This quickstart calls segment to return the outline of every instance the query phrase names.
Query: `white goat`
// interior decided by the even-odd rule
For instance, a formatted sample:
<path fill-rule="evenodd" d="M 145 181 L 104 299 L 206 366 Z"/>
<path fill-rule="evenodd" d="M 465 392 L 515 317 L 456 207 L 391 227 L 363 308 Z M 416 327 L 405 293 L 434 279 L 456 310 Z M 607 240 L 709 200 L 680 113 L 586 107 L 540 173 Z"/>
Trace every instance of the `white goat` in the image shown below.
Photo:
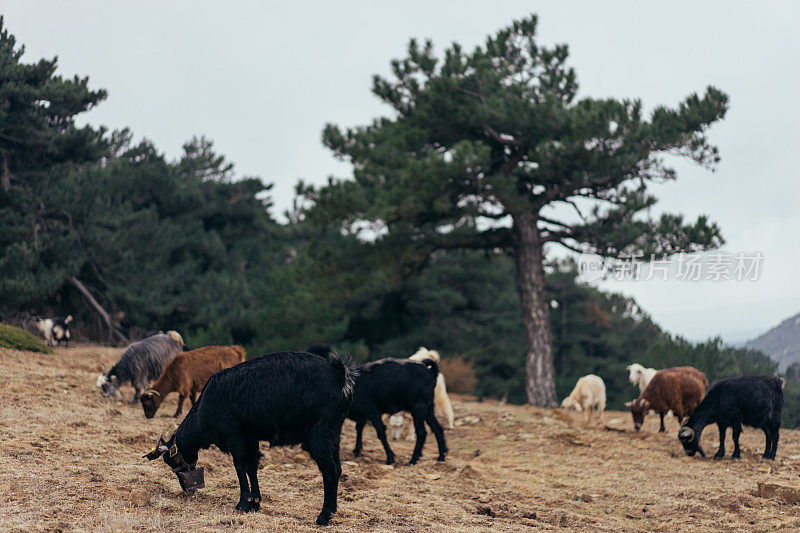
<path fill-rule="evenodd" d="M 573 409 L 584 414 L 584 420 L 586 424 L 589 424 L 594 413 L 598 412 L 598 418 L 602 419 L 602 414 L 606 406 L 606 387 L 601 377 L 591 374 L 579 379 L 570 395 L 563 400 L 561 407 L 567 409 Z"/>
<path fill-rule="evenodd" d="M 37 322 L 36 325 L 37 330 L 39 331 L 45 340 L 47 346 L 51 346 L 55 345 L 53 338 L 53 319 L 42 319 Z"/>
<path fill-rule="evenodd" d="M 395 441 L 400 440 L 415 440 L 415 432 L 409 423 L 411 416 L 404 412 L 398 412 L 391 416 L 383 415 L 385 425 L 387 426 L 391 439 Z"/>
<path fill-rule="evenodd" d="M 641 364 L 636 363 L 626 366 L 626 369 L 629 373 L 629 381 L 633 384 L 639 386 L 640 392 L 643 392 L 657 371 L 652 368 L 644 368 Z"/>
<path fill-rule="evenodd" d="M 441 412 L 444 418 L 444 427 L 448 429 L 454 429 L 454 414 L 452 406 L 446 390 L 446 385 L 444 377 L 440 370 L 438 375 L 434 391 L 434 400 L 435 408 Z M 440 354 L 435 350 L 429 350 L 424 347 L 420 347 L 416 353 L 409 357 L 409 359 L 420 362 L 425 359 L 432 359 L 438 363 L 440 362 Z"/>

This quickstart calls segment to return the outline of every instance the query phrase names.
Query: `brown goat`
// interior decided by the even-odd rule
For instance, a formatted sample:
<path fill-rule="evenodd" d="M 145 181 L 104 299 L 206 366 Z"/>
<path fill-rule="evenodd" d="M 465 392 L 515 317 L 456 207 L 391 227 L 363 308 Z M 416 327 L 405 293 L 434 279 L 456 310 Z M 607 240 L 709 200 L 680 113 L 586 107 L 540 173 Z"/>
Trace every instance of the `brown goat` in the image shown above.
<path fill-rule="evenodd" d="M 659 432 L 665 432 L 664 417 L 667 412 L 671 410 L 680 424 L 683 419 L 691 414 L 704 397 L 708 381 L 704 373 L 692 367 L 675 367 L 658 371 L 645 389 L 636 400 L 630 403 L 635 429 L 639 430 L 644 420 L 645 414 L 650 410 L 656 411 L 660 416 L 660 427 Z"/>
<path fill-rule="evenodd" d="M 208 346 L 178 354 L 166 367 L 151 389 L 144 392 L 141 397 L 141 401 L 146 418 L 152 419 L 163 401 L 169 393 L 177 391 L 179 395 L 177 409 L 173 417 L 177 418 L 181 413 L 185 399 L 189 397 L 192 404 L 196 401 L 198 393 L 202 390 L 212 374 L 222 369 L 234 366 L 244 361 L 246 352 L 242 346 Z"/>

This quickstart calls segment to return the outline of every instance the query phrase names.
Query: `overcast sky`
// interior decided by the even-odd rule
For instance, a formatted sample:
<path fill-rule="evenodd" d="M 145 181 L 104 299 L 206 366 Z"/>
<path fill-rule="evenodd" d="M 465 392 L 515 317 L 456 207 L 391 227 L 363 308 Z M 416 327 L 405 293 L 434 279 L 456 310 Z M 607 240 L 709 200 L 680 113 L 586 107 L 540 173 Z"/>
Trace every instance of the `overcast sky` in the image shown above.
<path fill-rule="evenodd" d="M 390 59 L 402 56 L 409 37 L 432 38 L 440 50 L 455 40 L 470 48 L 482 42 L 487 34 L 530 12 L 538 12 L 540 40 L 545 43 L 568 42 L 583 96 L 641 98 L 648 108 L 661 104 L 675 105 L 687 95 L 712 84 L 729 93 L 731 108 L 725 121 L 711 130 L 711 138 L 720 148 L 722 162 L 716 173 L 680 164 L 678 182 L 654 187 L 661 209 L 693 217 L 705 212 L 722 227 L 729 252 L 761 252 L 764 257 L 758 282 L 603 282 L 603 286 L 633 296 L 664 328 L 696 340 L 719 334 L 733 342 L 747 339 L 800 310 L 800 290 L 795 272 L 800 261 L 800 182 L 795 162 L 800 150 L 800 31 L 800 2 L 741 3 L 738 9 L 728 2 L 514 2 L 268 2 L 139 1 L 135 2 L 2 0 L 1 4 L 7 28 L 27 47 L 26 61 L 58 55 L 61 74 L 89 76 L 92 87 L 108 89 L 109 99 L 85 117 L 89 123 L 116 128 L 130 126 L 137 136 L 149 138 L 170 157 L 178 157 L 181 145 L 193 135 L 204 134 L 213 139 L 218 149 L 236 164 L 240 174 L 255 175 L 275 184 L 276 215 L 290 206 L 297 178 L 321 183 L 328 175 L 348 176 L 348 166 L 336 161 L 320 144 L 320 132 L 326 121 L 352 127 L 389 112 L 369 92 L 373 73 L 387 73 Z"/>

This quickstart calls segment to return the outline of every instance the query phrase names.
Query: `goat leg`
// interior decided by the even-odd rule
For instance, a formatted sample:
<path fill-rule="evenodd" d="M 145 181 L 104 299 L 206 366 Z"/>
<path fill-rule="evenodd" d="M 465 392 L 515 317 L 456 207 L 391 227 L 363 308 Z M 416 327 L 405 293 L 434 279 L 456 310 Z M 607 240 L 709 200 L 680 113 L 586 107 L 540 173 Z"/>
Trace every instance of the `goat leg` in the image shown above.
<path fill-rule="evenodd" d="M 323 526 L 328 525 L 332 516 L 337 510 L 337 501 L 338 485 L 341 469 L 338 458 L 339 453 L 338 448 L 332 451 L 320 446 L 310 445 L 309 452 L 312 458 L 316 463 L 323 477 L 324 489 L 324 496 L 323 507 L 316 520 L 317 525 Z"/>
<path fill-rule="evenodd" d="M 434 412 L 431 408 L 426 417 L 426 422 L 430 427 L 436 439 L 439 452 L 437 460 L 440 461 L 444 461 L 448 451 L 443 428 L 436 417 Z"/>
<path fill-rule="evenodd" d="M 371 422 L 382 445 L 386 454 L 386 464 L 391 466 L 395 461 L 395 455 L 388 442 L 386 435 L 386 428 L 381 419 L 380 413 L 376 416 L 372 417 Z"/>
<path fill-rule="evenodd" d="M 240 450 L 234 456 L 234 464 L 240 486 L 240 498 L 235 508 L 236 512 L 237 511 L 246 513 L 257 509 L 253 509 L 253 499 L 251 494 L 247 477 L 247 455 Z"/>
<path fill-rule="evenodd" d="M 356 443 L 353 452 L 354 457 L 358 457 L 360 455 L 363 445 L 362 436 L 363 438 L 363 429 L 366 423 L 365 421 L 357 421 L 356 424 Z"/>
<path fill-rule="evenodd" d="M 741 450 L 739 444 L 739 437 L 741 433 L 742 429 L 741 424 L 737 424 L 732 427 L 732 436 L 734 444 L 734 450 L 732 455 L 732 459 L 739 459 L 741 455 Z"/>
<path fill-rule="evenodd" d="M 427 434 L 427 431 L 425 427 L 425 419 L 426 415 L 425 411 L 419 409 L 415 409 L 412 414 L 416 436 L 416 443 L 409 464 L 411 465 L 416 464 L 422 453 Z"/>
<path fill-rule="evenodd" d="M 186 396 L 182 394 L 179 394 L 179 395 L 176 412 L 173 416 L 173 418 L 178 418 L 178 417 L 182 412 L 184 402 L 186 398 Z"/>
<path fill-rule="evenodd" d="M 256 439 L 248 444 L 247 453 L 247 473 L 250 483 L 250 491 L 252 499 L 251 511 L 258 511 L 260 508 L 261 495 L 258 480 L 257 478 L 258 466 L 261 455 L 259 448 L 259 443 Z"/>
<path fill-rule="evenodd" d="M 720 440 L 719 448 L 713 458 L 716 460 L 722 459 L 725 454 L 725 444 L 724 444 L 726 435 L 727 427 L 721 424 L 718 424 L 719 434 L 719 442 Z M 738 436 L 735 425 L 732 430 L 735 449 L 734 452 L 734 456 L 738 457 Z"/>

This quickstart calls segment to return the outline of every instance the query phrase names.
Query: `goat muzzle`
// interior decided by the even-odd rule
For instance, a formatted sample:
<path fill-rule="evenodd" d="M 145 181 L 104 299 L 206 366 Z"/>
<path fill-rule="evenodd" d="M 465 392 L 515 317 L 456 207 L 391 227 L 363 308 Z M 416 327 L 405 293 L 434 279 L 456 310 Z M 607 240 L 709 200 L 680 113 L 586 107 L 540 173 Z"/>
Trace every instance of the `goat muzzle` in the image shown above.
<path fill-rule="evenodd" d="M 204 467 L 198 467 L 192 466 L 188 469 L 175 471 L 177 477 L 182 490 L 188 493 L 194 492 L 200 489 L 204 488 Z"/>
<path fill-rule="evenodd" d="M 177 463 L 177 466 L 173 467 L 173 471 L 176 475 L 183 491 L 189 493 L 194 492 L 200 489 L 204 488 L 204 467 L 197 467 L 195 463 L 189 464 L 183 457 L 178 450 L 177 445 L 174 443 L 167 453 L 171 459 Z"/>

